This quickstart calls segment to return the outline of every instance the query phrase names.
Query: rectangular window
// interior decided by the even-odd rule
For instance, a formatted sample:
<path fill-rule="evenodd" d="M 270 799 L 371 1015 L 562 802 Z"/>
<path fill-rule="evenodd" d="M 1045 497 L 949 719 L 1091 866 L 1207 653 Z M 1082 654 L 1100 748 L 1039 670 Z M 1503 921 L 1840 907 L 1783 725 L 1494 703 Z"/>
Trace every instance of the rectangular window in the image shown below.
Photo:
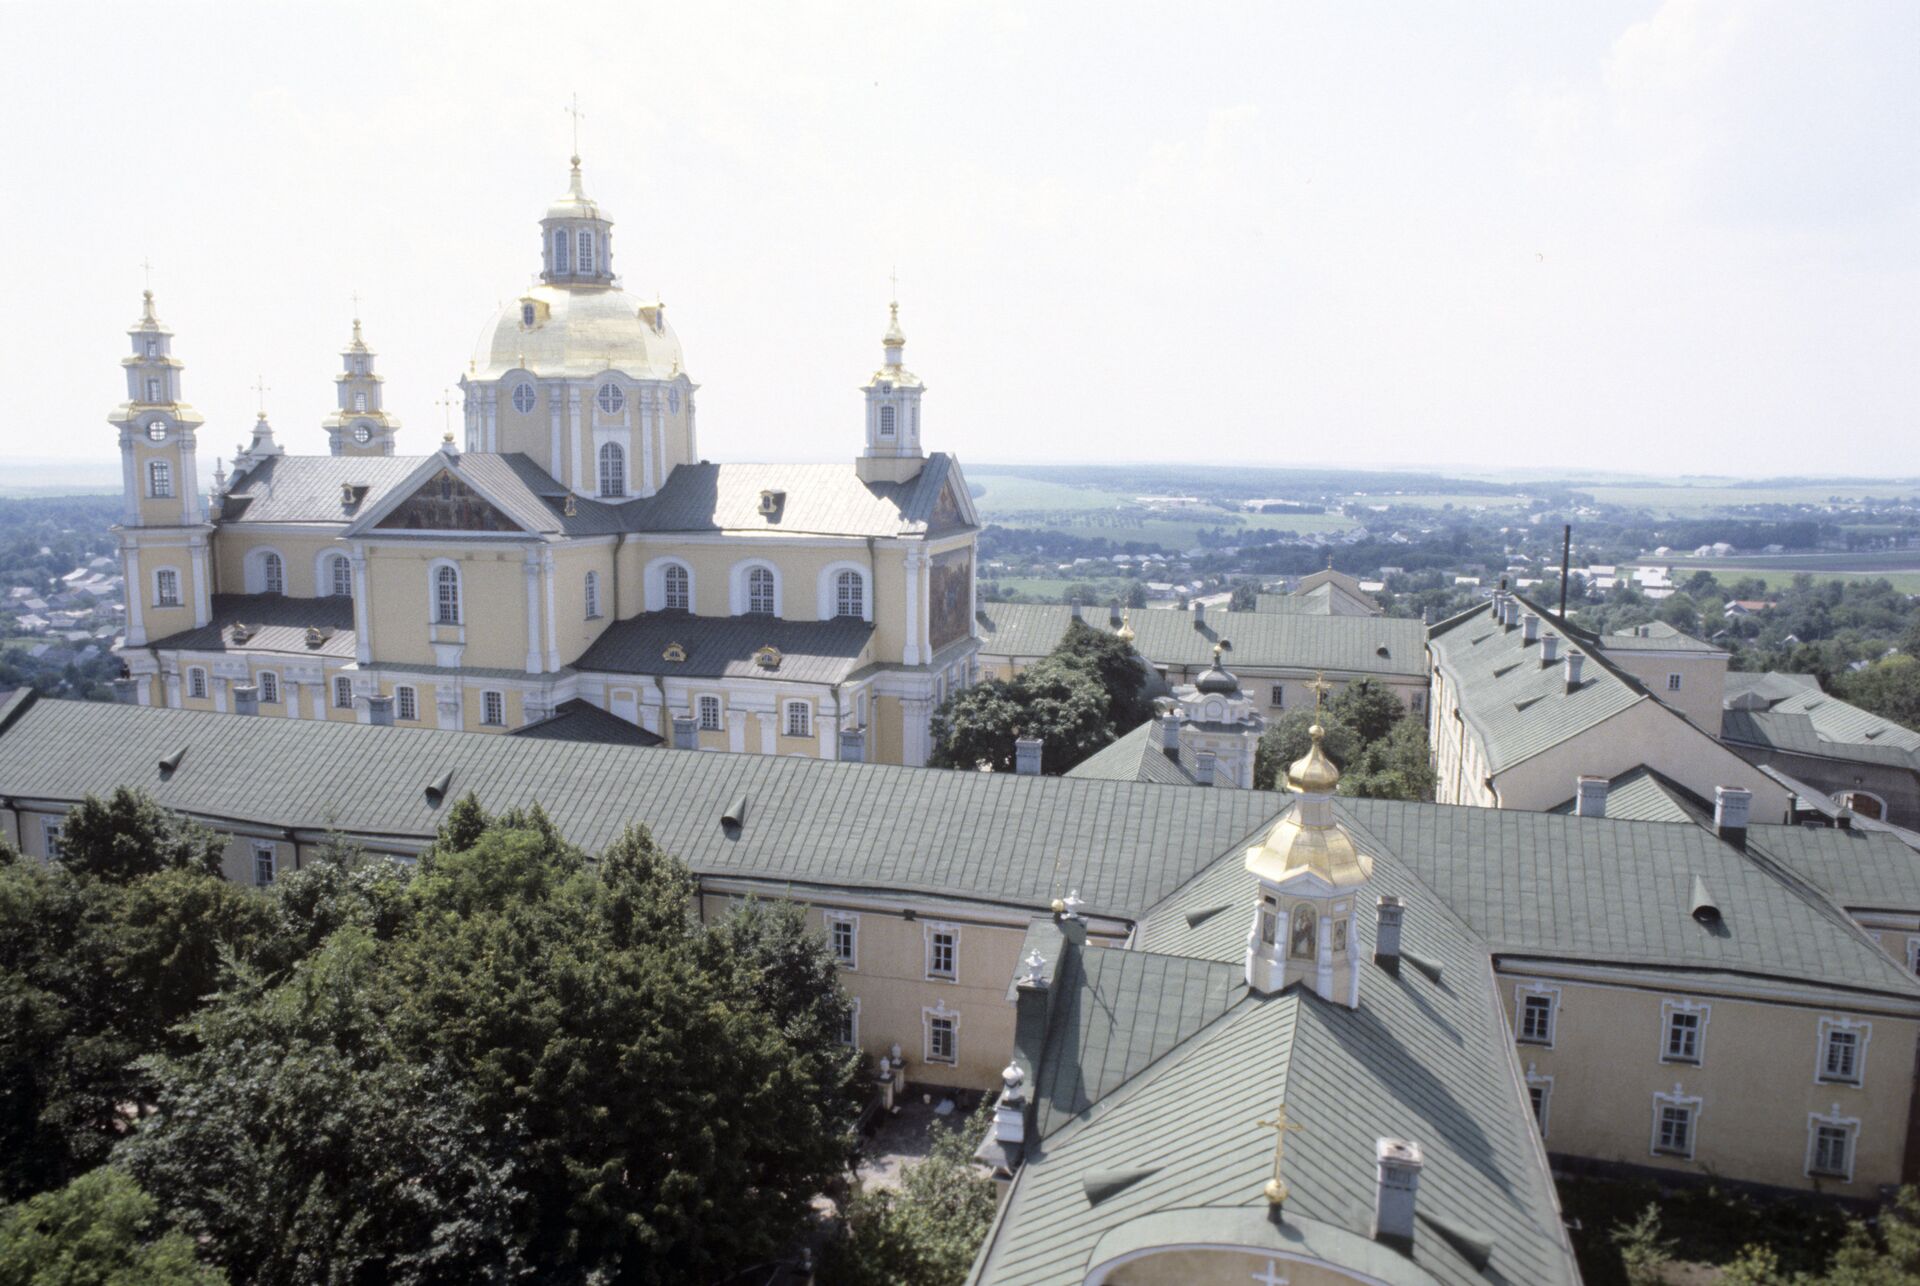
<path fill-rule="evenodd" d="M 1822 1058 L 1820 1080 L 1847 1084 L 1856 1084 L 1860 1081 L 1861 1041 L 1859 1032 L 1845 1028 L 1831 1027 L 1826 1029 L 1824 1049 Z"/>
<path fill-rule="evenodd" d="M 491 726 L 504 726 L 506 722 L 504 700 L 504 694 L 498 691 L 487 691 L 482 694 L 482 723 Z"/>
<path fill-rule="evenodd" d="M 145 341 L 146 347 L 146 355 L 149 357 L 157 357 L 159 354 L 159 347 L 158 340 L 153 338 L 149 338 Z"/>
<path fill-rule="evenodd" d="M 333 684 L 334 702 L 335 708 L 346 709 L 351 709 L 353 705 L 353 697 L 351 681 L 349 677 L 341 676 L 335 678 Z"/>
<path fill-rule="evenodd" d="M 357 412 L 364 412 L 367 408 L 367 395 L 363 392 L 354 392 L 354 410 Z"/>
<path fill-rule="evenodd" d="M 930 927 L 928 934 L 927 965 L 927 976 L 932 979 L 953 981 L 957 979 L 957 949 L 958 929 L 950 927 Z"/>
<path fill-rule="evenodd" d="M 1554 1017 L 1554 996 L 1550 994 L 1524 995 L 1522 1002 L 1519 1040 L 1523 1042 L 1550 1045 L 1553 1039 Z"/>
<path fill-rule="evenodd" d="M 952 1064 L 957 1062 L 957 1032 L 955 1020 L 951 1016 L 929 1015 L 927 1022 L 927 1062 Z"/>
<path fill-rule="evenodd" d="M 1853 1130 L 1847 1125 L 1815 1122 L 1808 1170 L 1811 1174 L 1852 1180 L 1852 1150 Z"/>
<path fill-rule="evenodd" d="M 1544 1137 L 1547 1130 L 1551 1088 L 1551 1082 L 1545 1080 L 1529 1084 L 1528 1090 L 1531 1109 L 1538 1129 Z"/>
<path fill-rule="evenodd" d="M 1693 1155 L 1694 1135 L 1694 1109 L 1688 1104 L 1662 1103 L 1658 1105 L 1656 1135 L 1654 1150 L 1658 1153 L 1688 1157 Z"/>
<path fill-rule="evenodd" d="M 804 702 L 790 702 L 787 707 L 786 735 L 793 737 L 805 737 L 810 735 L 810 707 Z"/>
<path fill-rule="evenodd" d="M 208 683 L 206 670 L 197 667 L 188 670 L 188 694 L 190 698 L 205 700 L 208 695 Z"/>
<path fill-rule="evenodd" d="M 1284 684 L 1274 682 L 1271 686 L 1270 697 L 1270 706 L 1276 709 L 1284 708 Z"/>
<path fill-rule="evenodd" d="M 698 700 L 698 724 L 701 731 L 718 731 L 722 730 L 721 715 L 721 700 L 714 696 L 701 696 Z"/>
<path fill-rule="evenodd" d="M 163 460 L 154 460 L 149 462 L 150 492 L 151 498 L 173 498 L 170 463 Z"/>
<path fill-rule="evenodd" d="M 264 672 L 259 676 L 258 685 L 258 700 L 264 704 L 278 704 L 280 699 L 277 675 L 271 672 Z"/>
<path fill-rule="evenodd" d="M 1670 691 L 1680 691 L 1682 676 L 1678 673 L 1670 673 L 1667 677 L 1667 689 Z"/>
<path fill-rule="evenodd" d="M 830 947 L 837 965 L 851 969 L 857 967 L 857 920 L 852 916 L 832 915 L 827 919 Z"/>
<path fill-rule="evenodd" d="M 150 376 L 146 381 L 147 395 L 145 400 L 149 403 L 158 403 L 160 399 L 160 379 Z"/>
<path fill-rule="evenodd" d="M 398 720 L 409 721 L 418 720 L 416 690 L 410 686 L 401 686 L 396 689 L 396 712 Z"/>
<path fill-rule="evenodd" d="M 156 606 L 165 607 L 180 607 L 179 575 L 176 569 L 161 569 L 156 574 L 155 582 L 156 588 Z"/>
<path fill-rule="evenodd" d="M 52 819 L 44 819 L 43 824 L 43 839 L 45 855 L 49 861 L 58 861 L 63 859 L 61 844 L 62 827 L 60 822 Z"/>
<path fill-rule="evenodd" d="M 1698 1063 L 1700 1058 L 1701 1015 L 1697 1011 L 1676 1010 L 1669 1012 L 1663 1056 L 1665 1061 L 1675 1062 Z"/>
<path fill-rule="evenodd" d="M 253 847 L 254 869 L 254 881 L 257 887 L 268 887 L 274 882 L 277 865 L 276 847 L 271 843 L 256 843 Z"/>
<path fill-rule="evenodd" d="M 857 1047 L 859 1043 L 859 1018 L 860 1002 L 858 998 L 851 998 L 846 1012 L 842 1019 L 839 1034 L 839 1043 L 851 1047 Z"/>

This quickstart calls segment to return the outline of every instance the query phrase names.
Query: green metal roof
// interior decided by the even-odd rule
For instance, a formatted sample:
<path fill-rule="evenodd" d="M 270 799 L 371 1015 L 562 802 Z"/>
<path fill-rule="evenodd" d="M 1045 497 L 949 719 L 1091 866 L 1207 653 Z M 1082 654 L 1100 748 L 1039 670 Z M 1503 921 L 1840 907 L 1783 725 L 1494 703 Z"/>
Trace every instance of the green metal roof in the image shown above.
<path fill-rule="evenodd" d="M 837 684 L 862 667 L 875 626 L 855 617 L 806 622 L 753 613 L 722 617 L 696 616 L 684 611 L 658 611 L 639 614 L 610 624 L 571 667 L 575 670 L 692 678 L 737 677 Z M 781 654 L 778 668 L 768 669 L 755 660 L 758 649 L 771 644 Z M 665 660 L 666 649 L 677 642 L 684 652 L 684 661 Z"/>
<path fill-rule="evenodd" d="M 1641 765 L 1609 780 L 1605 808 L 1605 817 L 1624 820 L 1700 823 L 1711 819 L 1713 807 L 1695 793 L 1655 770 Z M 1577 795 L 1546 811 L 1558 814 L 1572 814 L 1577 804 Z"/>
<path fill-rule="evenodd" d="M 1665 622 L 1654 622 L 1644 625 L 1629 627 L 1604 636 L 1599 640 L 1603 649 L 1615 651 L 1684 651 L 1708 654 L 1726 655 L 1725 650 L 1684 632 Z"/>
<path fill-rule="evenodd" d="M 1737 673 L 1726 675 L 1726 704 L 1722 717 L 1721 737 L 1728 742 L 1814 757 L 1891 766 L 1920 772 L 1920 733 L 1822 692 L 1813 676 Z"/>
<path fill-rule="evenodd" d="M 209 624 L 150 641 L 145 647 L 151 650 L 184 650 L 213 652 L 280 653 L 350 660 L 356 655 L 353 600 L 347 597 L 294 598 L 276 594 L 217 594 L 212 597 Z M 319 628 L 323 639 L 318 647 L 308 647 L 307 629 Z M 244 625 L 249 632 L 243 642 L 232 635 L 234 625 Z"/>
<path fill-rule="evenodd" d="M 1134 609 L 1126 617 L 1135 633 L 1134 649 L 1157 666 L 1192 668 L 1211 665 L 1214 642 L 1224 639 L 1230 644 L 1228 663 L 1237 668 L 1257 667 L 1421 678 L 1426 674 L 1425 627 L 1418 619 L 1209 611 L 1197 628 L 1194 613 L 1172 609 Z M 983 605 L 979 613 L 983 656 L 1040 657 L 1057 645 L 1074 617 L 1074 609 L 1066 605 L 993 603 Z M 1116 633 L 1119 622 L 1107 608 L 1085 608 L 1081 617 L 1091 627 Z"/>
<path fill-rule="evenodd" d="M 1153 742 L 1154 723 L 1149 720 L 1116 740 L 1068 771 L 1067 776 L 1079 779 L 1122 781 L 1147 781 L 1165 784 L 1197 785 L 1195 779 L 1179 760 L 1168 757 L 1162 747 Z"/>

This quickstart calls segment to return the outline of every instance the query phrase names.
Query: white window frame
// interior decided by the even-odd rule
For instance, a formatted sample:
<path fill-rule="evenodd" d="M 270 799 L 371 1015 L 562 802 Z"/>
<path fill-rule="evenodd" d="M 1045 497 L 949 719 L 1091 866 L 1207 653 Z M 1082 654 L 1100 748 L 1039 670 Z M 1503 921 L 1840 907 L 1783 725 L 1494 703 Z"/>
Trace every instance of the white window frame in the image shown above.
<path fill-rule="evenodd" d="M 178 568 L 157 568 L 154 573 L 154 607 L 175 608 L 182 606 L 180 576 Z"/>
<path fill-rule="evenodd" d="M 1284 709 L 1284 683 L 1276 682 L 1270 685 L 1270 707 L 1276 709 Z"/>
<path fill-rule="evenodd" d="M 594 401 L 603 415 L 609 416 L 622 415 L 628 400 L 626 392 L 619 384 L 611 380 L 605 380 L 598 387 L 594 396 Z"/>
<path fill-rule="evenodd" d="M 820 571 L 817 587 L 817 617 L 822 620 L 845 619 L 872 620 L 872 596 L 869 569 L 858 562 L 841 560 L 830 563 Z M 843 615 L 840 611 L 839 581 L 843 574 L 851 574 L 857 579 L 859 600 L 857 612 Z"/>
<path fill-rule="evenodd" d="M 505 695 L 504 690 L 489 690 L 481 692 L 481 726 L 496 727 L 505 727 L 507 722 Z"/>
<path fill-rule="evenodd" d="M 806 700 L 790 700 L 784 702 L 783 719 L 781 727 L 783 735 L 789 737 L 810 738 L 813 734 L 812 704 Z"/>
<path fill-rule="evenodd" d="M 416 689 L 410 685 L 400 685 L 395 688 L 395 711 L 397 720 L 411 722 L 418 720 L 418 705 Z"/>
<path fill-rule="evenodd" d="M 170 464 L 167 460 L 155 459 L 148 462 L 149 498 L 160 499 L 175 499 Z"/>
<path fill-rule="evenodd" d="M 671 561 L 662 570 L 662 601 L 666 610 L 692 610 L 693 599 L 691 570 L 684 564 Z M 677 571 L 679 584 L 675 585 Z"/>
<path fill-rule="evenodd" d="M 1667 690 L 1671 692 L 1680 691 L 1682 687 L 1682 675 L 1677 672 L 1669 672 L 1667 676 Z"/>
<path fill-rule="evenodd" d="M 697 694 L 694 703 L 697 731 L 724 732 L 724 701 L 720 696 L 712 694 Z M 707 713 L 710 708 L 713 716 L 710 723 L 707 718 Z"/>
<path fill-rule="evenodd" d="M 571 241 L 565 228 L 553 229 L 552 238 L 552 261 L 556 275 L 571 275 Z"/>
<path fill-rule="evenodd" d="M 245 593 L 254 594 L 277 592 L 270 588 L 274 579 L 270 571 L 272 561 L 277 559 L 279 564 L 278 582 L 281 588 L 278 592 L 284 595 L 286 583 L 286 561 L 276 547 L 262 546 L 246 552 L 243 568 Z"/>
<path fill-rule="evenodd" d="M 692 610 L 697 601 L 696 592 L 696 578 L 692 567 L 678 556 L 661 556 L 647 563 L 643 571 L 644 603 L 647 610 Z M 668 573 L 671 568 L 679 568 L 686 576 L 686 601 L 684 607 L 669 608 Z"/>
<path fill-rule="evenodd" d="M 1662 1000 L 1659 1059 L 1662 1063 L 1695 1066 L 1703 1065 L 1711 1005 L 1683 998 Z M 1697 1020 L 1693 1029 L 1694 1052 L 1692 1057 L 1672 1053 L 1672 1037 L 1675 1030 L 1675 1018 L 1684 1015 Z"/>
<path fill-rule="evenodd" d="M 1703 1101 L 1700 1096 L 1686 1094 L 1681 1084 L 1676 1083 L 1671 1093 L 1657 1092 L 1653 1097 L 1652 1124 L 1649 1143 L 1650 1155 L 1672 1157 L 1693 1160 L 1697 1154 Z M 1660 1142 L 1663 1112 L 1667 1108 L 1683 1109 L 1688 1112 L 1686 1150 L 1682 1152 L 1671 1147 L 1662 1147 Z"/>
<path fill-rule="evenodd" d="M 61 841 L 64 819 L 63 815 L 59 817 L 43 817 L 41 820 L 43 852 L 50 863 L 63 860 Z"/>
<path fill-rule="evenodd" d="M 353 411 L 365 413 L 368 409 L 367 402 L 367 394 L 363 391 L 356 391 L 353 395 Z"/>
<path fill-rule="evenodd" d="M 145 348 L 146 356 L 151 357 L 155 357 L 159 356 L 159 343 L 156 338 L 150 337 L 145 340 Z"/>
<path fill-rule="evenodd" d="M 530 382 L 523 380 L 516 383 L 511 394 L 511 404 L 516 411 L 522 414 L 531 414 L 537 405 L 537 397 L 533 386 Z M 526 307 L 530 315 L 534 306 L 529 303 Z M 528 324 L 532 324 L 529 317 Z"/>
<path fill-rule="evenodd" d="M 1562 996 L 1562 988 L 1537 982 L 1517 984 L 1515 989 L 1516 1007 L 1514 1035 L 1517 1043 L 1532 1045 L 1549 1049 L 1554 1048 L 1557 1037 L 1558 1019 Z M 1526 1035 L 1528 1009 L 1526 1001 L 1530 998 L 1545 998 L 1548 1002 L 1546 1035 L 1543 1040 Z"/>
<path fill-rule="evenodd" d="M 162 382 L 159 377 L 147 377 L 145 382 L 146 392 L 146 403 L 151 404 L 158 404 L 161 400 L 161 386 Z"/>
<path fill-rule="evenodd" d="M 1537 1127 L 1543 1139 L 1549 1136 L 1554 1076 L 1538 1074 L 1531 1062 L 1526 1071 L 1526 1084 L 1529 1094 L 1529 1101 L 1534 1113 Z M 1533 1096 L 1536 1091 L 1540 1094 L 1537 1106 L 1533 1102 Z"/>
<path fill-rule="evenodd" d="M 924 923 L 924 949 L 923 958 L 926 980 L 931 981 L 957 983 L 959 979 L 958 963 L 961 928 L 957 923 L 929 921 Z M 950 969 L 946 972 L 936 971 L 936 939 L 941 936 L 950 936 L 951 941 L 949 945 Z"/>
<path fill-rule="evenodd" d="M 840 968 L 852 971 L 858 969 L 858 940 L 859 916 L 855 913 L 835 911 L 823 912 L 830 951 L 836 963 Z M 846 953 L 842 955 L 837 931 L 841 929 L 845 930 L 848 948 Z"/>
<path fill-rule="evenodd" d="M 200 666 L 190 666 L 186 674 L 186 694 L 189 699 L 206 700 L 210 697 L 210 683 L 207 669 Z"/>
<path fill-rule="evenodd" d="M 286 591 L 285 559 L 275 550 L 269 549 L 262 552 L 259 559 L 262 589 L 263 593 L 276 594 L 284 596 Z"/>
<path fill-rule="evenodd" d="M 271 841 L 255 840 L 250 846 L 253 863 L 253 882 L 256 887 L 264 888 L 269 887 L 274 883 L 277 876 L 277 846 Z M 264 870 L 265 878 L 261 878 Z"/>
<path fill-rule="evenodd" d="M 896 408 L 890 404 L 882 404 L 878 411 L 878 438 L 898 441 L 897 426 L 897 415 Z"/>
<path fill-rule="evenodd" d="M 348 555 L 335 551 L 329 551 L 322 555 L 320 584 L 325 586 L 326 596 L 352 598 L 354 577 L 352 561 Z M 344 571 L 344 589 L 341 577 Z"/>
<path fill-rule="evenodd" d="M 778 578 L 769 566 L 757 565 L 748 568 L 743 576 L 745 614 L 778 615 Z"/>
<path fill-rule="evenodd" d="M 623 499 L 627 493 L 626 450 L 619 442 L 608 441 L 601 444 L 596 453 L 597 494 L 600 499 Z"/>
<path fill-rule="evenodd" d="M 1871 1022 L 1838 1015 L 1822 1017 L 1819 1022 L 1819 1036 L 1816 1049 L 1815 1084 L 1837 1085 L 1864 1089 L 1867 1054 L 1872 1032 Z M 1828 1073 L 1830 1047 L 1833 1036 L 1838 1034 L 1851 1034 L 1856 1037 L 1854 1048 L 1854 1076 L 1848 1079 Z"/>
<path fill-rule="evenodd" d="M 280 704 L 281 695 L 279 677 L 277 673 L 269 670 L 260 672 L 257 677 L 258 689 L 258 699 L 261 704 Z"/>
<path fill-rule="evenodd" d="M 455 562 L 445 558 L 433 560 L 428 567 L 428 619 L 430 624 L 438 626 L 463 626 L 465 622 L 465 606 L 464 579 L 460 566 Z M 453 620 L 446 619 L 442 609 L 440 572 L 450 570 L 453 574 Z"/>
<path fill-rule="evenodd" d="M 943 997 L 934 1007 L 923 1007 L 923 1063 L 957 1066 L 959 1062 L 959 1045 L 961 1018 L 959 1011 L 948 1008 Z M 951 1041 L 951 1050 L 946 1057 L 936 1057 L 933 1051 L 934 1024 L 937 1020 L 947 1022 Z"/>
<path fill-rule="evenodd" d="M 859 1021 L 861 1004 L 859 997 L 850 997 L 847 1024 L 840 1035 L 840 1043 L 845 1046 L 856 1049 L 860 1048 Z"/>
<path fill-rule="evenodd" d="M 576 262 L 579 275 L 594 275 L 597 271 L 597 244 L 594 232 L 590 229 L 582 228 L 577 231 L 575 239 L 576 245 Z"/>
<path fill-rule="evenodd" d="M 1808 1113 L 1806 1152 L 1803 1171 L 1807 1177 L 1835 1179 L 1848 1183 L 1853 1183 L 1861 1130 L 1861 1118 L 1843 1116 L 1840 1104 L 1834 1102 L 1830 1114 Z M 1841 1130 L 1846 1134 L 1846 1164 L 1844 1170 L 1820 1169 L 1815 1165 L 1821 1128 Z"/>
<path fill-rule="evenodd" d="M 331 689 L 332 706 L 336 709 L 353 709 L 352 679 L 345 675 L 335 675 L 332 681 Z"/>
<path fill-rule="evenodd" d="M 598 619 L 600 615 L 599 604 L 599 580 L 597 570 L 588 570 L 585 574 L 583 588 L 585 618 L 589 620 Z"/>

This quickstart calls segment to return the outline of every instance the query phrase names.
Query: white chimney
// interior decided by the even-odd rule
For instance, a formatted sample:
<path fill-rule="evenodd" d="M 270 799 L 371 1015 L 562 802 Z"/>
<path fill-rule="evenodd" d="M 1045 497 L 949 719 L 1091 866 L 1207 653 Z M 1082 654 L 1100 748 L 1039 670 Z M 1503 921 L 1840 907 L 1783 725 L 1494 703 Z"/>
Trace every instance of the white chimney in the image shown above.
<path fill-rule="evenodd" d="M 1558 635 L 1547 634 L 1542 637 L 1541 644 L 1541 663 L 1543 667 L 1550 666 L 1556 663 L 1559 657 L 1559 649 L 1560 639 Z"/>
<path fill-rule="evenodd" d="M 1583 817 L 1605 817 L 1609 783 L 1607 778 L 1589 775 L 1581 775 L 1577 778 L 1575 815 Z"/>
<path fill-rule="evenodd" d="M 1214 752 L 1201 751 L 1196 753 L 1193 773 L 1196 783 L 1202 786 L 1213 786 L 1216 768 L 1216 756 Z"/>
<path fill-rule="evenodd" d="M 1584 654 L 1576 651 L 1569 651 L 1564 657 L 1566 690 L 1571 691 L 1580 686 L 1584 659 Z"/>
<path fill-rule="evenodd" d="M 1718 786 L 1715 790 L 1714 828 L 1716 835 L 1734 845 L 1744 847 L 1749 820 L 1752 794 L 1749 789 L 1732 786 Z"/>
<path fill-rule="evenodd" d="M 1394 895 L 1382 895 L 1378 900 L 1376 908 L 1377 916 L 1374 961 L 1391 973 L 1398 975 L 1401 950 L 1401 940 L 1405 908 L 1400 898 Z"/>
<path fill-rule="evenodd" d="M 1016 773 L 1020 775 L 1040 775 L 1044 741 L 1039 738 L 1020 737 L 1016 739 L 1015 746 L 1016 753 L 1015 760 Z"/>
<path fill-rule="evenodd" d="M 1376 1140 L 1376 1195 L 1373 1228 L 1373 1239 L 1403 1250 L 1410 1250 L 1414 1240 L 1417 1192 L 1423 1157 L 1420 1145 L 1413 1141 L 1383 1137 Z"/>
<path fill-rule="evenodd" d="M 1526 613 L 1523 618 L 1523 639 L 1525 643 L 1531 644 L 1539 639 L 1541 619 L 1536 613 Z"/>
<path fill-rule="evenodd" d="M 373 695 L 367 698 L 370 723 L 377 726 L 389 726 L 393 724 L 393 716 L 394 700 L 392 696 Z"/>

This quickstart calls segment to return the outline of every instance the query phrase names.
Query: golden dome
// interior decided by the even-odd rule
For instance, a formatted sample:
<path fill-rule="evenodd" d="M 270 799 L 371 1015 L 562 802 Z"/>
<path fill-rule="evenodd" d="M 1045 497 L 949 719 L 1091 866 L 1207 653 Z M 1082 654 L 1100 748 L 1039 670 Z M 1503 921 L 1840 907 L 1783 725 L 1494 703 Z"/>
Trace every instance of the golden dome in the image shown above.
<path fill-rule="evenodd" d="M 1116 633 L 1116 637 L 1125 642 L 1132 643 L 1136 636 L 1130 624 L 1130 612 L 1123 610 L 1122 622 Z"/>
<path fill-rule="evenodd" d="M 1305 806 L 1298 804 L 1274 825 L 1262 843 L 1248 850 L 1245 866 L 1253 875 L 1280 884 L 1305 871 L 1326 885 L 1337 889 L 1363 883 L 1370 877 L 1372 858 L 1358 848 L 1345 828 L 1329 818 L 1311 819 Z M 1330 801 L 1320 800 L 1320 809 L 1331 810 Z"/>
<path fill-rule="evenodd" d="M 1324 729 L 1317 723 L 1310 728 L 1312 744 L 1307 755 L 1293 762 L 1287 773 L 1287 788 L 1296 793 L 1330 794 L 1335 790 L 1340 779 L 1340 770 L 1325 754 L 1323 748 Z"/>

